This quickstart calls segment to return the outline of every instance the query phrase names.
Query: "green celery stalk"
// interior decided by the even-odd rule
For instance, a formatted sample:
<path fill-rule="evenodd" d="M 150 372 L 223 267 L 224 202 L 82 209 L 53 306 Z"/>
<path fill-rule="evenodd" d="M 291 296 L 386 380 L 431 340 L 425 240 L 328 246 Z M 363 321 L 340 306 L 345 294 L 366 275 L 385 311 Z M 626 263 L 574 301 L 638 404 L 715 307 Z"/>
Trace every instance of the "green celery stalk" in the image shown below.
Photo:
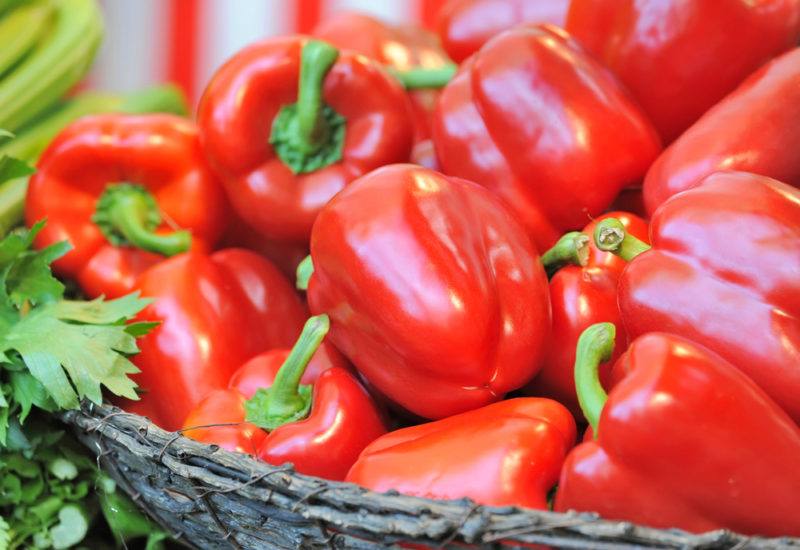
<path fill-rule="evenodd" d="M 3 46 L 0 50 L 0 76 L 4 74 L 32 50 L 42 36 L 50 28 L 50 20 L 53 13 L 53 5 L 49 2 L 36 2 L 28 5 L 24 5 L 12 11 L 0 20 L 0 42 Z"/>
<path fill-rule="evenodd" d="M 79 118 L 90 114 L 114 111 L 119 109 L 123 102 L 122 98 L 113 94 L 86 93 L 78 96 L 73 100 L 68 101 L 59 109 L 36 125 L 19 134 L 15 138 L 0 146 L 0 155 L 8 155 L 31 163 L 35 162 L 52 139 L 65 127 L 73 121 Z"/>
<path fill-rule="evenodd" d="M 13 132 L 18 131 L 27 122 L 56 102 L 78 82 L 87 72 L 102 38 L 103 23 L 97 0 L 50 0 L 55 8 L 53 21 L 42 38 L 28 55 L 7 75 L 0 82 L 0 128 Z"/>

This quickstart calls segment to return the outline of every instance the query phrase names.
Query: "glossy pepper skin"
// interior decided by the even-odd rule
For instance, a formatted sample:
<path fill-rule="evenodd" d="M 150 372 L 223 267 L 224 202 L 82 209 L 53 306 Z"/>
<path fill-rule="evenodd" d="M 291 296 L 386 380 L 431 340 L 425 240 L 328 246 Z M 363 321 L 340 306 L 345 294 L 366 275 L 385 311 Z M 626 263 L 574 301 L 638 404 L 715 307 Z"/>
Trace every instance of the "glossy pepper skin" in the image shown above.
<path fill-rule="evenodd" d="M 214 444 L 226 450 L 256 455 L 261 444 L 267 436 L 266 432 L 254 424 L 245 421 L 245 402 L 254 396 L 258 389 L 271 386 L 279 370 L 291 353 L 291 348 L 271 350 L 256 356 L 246 362 L 232 374 L 226 389 L 213 390 L 202 399 L 189 414 L 183 422 L 184 434 L 195 440 L 210 444 Z M 306 385 L 315 383 L 323 372 L 335 367 L 340 369 L 351 370 L 346 361 L 331 345 L 323 342 L 311 357 L 303 373 L 300 383 Z M 231 424 L 221 426 L 216 424 Z"/>
<path fill-rule="evenodd" d="M 158 264 L 141 275 L 136 285 L 142 294 L 156 300 L 137 317 L 142 321 L 160 321 L 160 325 L 138 341 L 141 352 L 132 359 L 142 372 L 133 377 L 144 391 L 139 402 L 128 403 L 124 408 L 148 416 L 163 429 L 172 430 L 180 428 L 189 412 L 210 391 L 226 387 L 233 372 L 247 360 L 268 350 L 291 346 L 299 334 L 306 315 L 305 308 L 291 285 L 271 263 L 249 251 L 229 249 L 209 255 L 194 253 L 180 255 Z"/>
<path fill-rule="evenodd" d="M 564 232 L 580 228 L 608 207 L 622 188 L 639 180 L 660 151 L 658 137 L 643 114 L 610 73 L 595 61 L 561 30 L 550 26 L 520 27 L 503 33 L 485 45 L 471 60 L 466 62 L 452 82 L 443 90 L 434 119 L 434 141 L 438 158 L 445 173 L 465 178 L 485 186 L 501 198 L 522 223 L 541 251 L 550 248 Z"/>
<path fill-rule="evenodd" d="M 229 381 L 229 388 L 238 391 L 247 399 L 251 399 L 259 388 L 270 386 L 278 371 L 290 354 L 290 348 L 272 350 L 258 355 L 249 360 L 234 372 Z M 300 380 L 300 384 L 313 384 L 323 372 L 335 367 L 352 372 L 352 368 L 337 350 L 330 344 L 323 342 L 311 358 L 306 367 Z"/>
<path fill-rule="evenodd" d="M 523 23 L 537 24 L 548 23 L 563 27 L 569 5 L 569 0 L 451 0 L 441 9 L 437 21 L 437 29 L 443 45 L 450 57 L 457 62 L 461 62 L 479 50 L 489 39 L 502 32 Z"/>
<path fill-rule="evenodd" d="M 800 188 L 800 158 L 787 143 L 794 143 L 800 140 L 800 48 L 795 48 L 756 71 L 734 91 L 713 107 L 668 148 L 656 161 L 649 170 L 644 182 L 644 196 L 647 209 L 651 213 L 671 196 L 696 186 L 708 175 L 718 170 L 736 170 L 758 173 Z"/>
<path fill-rule="evenodd" d="M 245 414 L 244 410 L 246 398 L 242 393 L 232 389 L 217 389 L 210 392 L 191 410 L 183 423 L 182 432 L 188 437 L 204 443 L 216 445 L 225 450 L 235 452 L 256 455 L 259 446 L 268 435 L 257 426 L 251 423 L 245 422 Z"/>
<path fill-rule="evenodd" d="M 491 403 L 526 383 L 538 371 L 549 331 L 550 311 L 546 277 L 537 254 L 522 229 L 491 193 L 477 185 L 413 165 L 394 165 L 377 170 L 357 180 L 323 209 L 314 227 L 310 248 L 314 271 L 309 281 L 307 297 L 312 314 L 328 313 L 332 324 L 330 339 L 367 381 L 390 400 L 422 418 L 441 418 Z"/>
<path fill-rule="evenodd" d="M 547 510 L 547 493 L 557 481 L 564 458 L 575 443 L 576 431 L 574 419 L 562 405 L 549 399 L 529 398 L 515 398 L 433 422 L 398 430 L 383 436 L 366 447 L 347 475 L 346 480 L 379 492 L 393 489 L 408 495 L 440 499 L 472 498 L 478 504 L 502 506 L 514 505 Z"/>
<path fill-rule="evenodd" d="M 588 417 L 592 419 L 598 439 L 578 445 L 565 459 L 555 503 L 555 511 L 577 510 L 599 512 L 604 518 L 630 521 L 660 528 L 678 528 L 698 533 L 723 528 L 746 534 L 772 536 L 800 534 L 800 510 L 797 505 L 800 488 L 800 430 L 793 420 L 750 379 L 712 351 L 675 335 L 652 333 L 637 338 L 620 360 L 626 362 L 628 374 L 605 396 L 596 379 L 597 356 L 594 360 L 594 380 L 590 380 Z M 613 344 L 613 325 L 601 324 L 588 329 L 584 343 L 592 342 L 602 350 L 601 359 L 609 358 Z M 579 359 L 575 378 L 581 376 Z M 576 380 L 583 398 L 582 381 Z"/>
<path fill-rule="evenodd" d="M 307 245 L 313 221 L 322 206 L 356 177 L 385 164 L 407 161 L 412 147 L 413 130 L 408 99 L 401 85 L 375 62 L 353 52 L 339 52 L 323 43 L 298 36 L 267 39 L 241 50 L 219 69 L 210 82 L 201 100 L 198 118 L 204 150 L 211 164 L 225 184 L 228 195 L 238 215 L 267 240 Z M 296 110 L 296 117 L 304 113 L 305 124 L 290 122 L 287 109 L 299 99 L 304 107 Z M 308 68 L 303 86 L 299 86 L 303 58 Z M 281 149 L 276 149 L 276 137 L 280 137 Z M 292 158 L 298 162 L 292 167 L 288 164 Z M 284 130 L 278 134 L 273 129 L 279 127 Z"/>
<path fill-rule="evenodd" d="M 618 334 L 624 335 L 624 329 L 617 301 L 618 278 L 626 265 L 625 261 L 612 253 L 599 250 L 592 240 L 595 227 L 599 221 L 612 217 L 621 221 L 628 233 L 648 242 L 648 227 L 646 222 L 637 216 L 624 212 L 611 212 L 600 217 L 589 224 L 579 233 L 575 232 L 565 235 L 553 249 L 542 256 L 544 267 L 558 269 L 551 277 L 549 286 L 552 309 L 552 329 L 548 347 L 541 371 L 525 388 L 526 395 L 549 397 L 563 404 L 579 419 L 583 418 L 576 394 L 574 376 L 575 351 L 578 340 L 584 330 L 595 323 L 606 321 L 615 324 Z M 607 369 L 602 369 L 600 375 L 604 383 L 607 378 Z M 621 354 L 625 346 L 618 346 L 616 351 Z"/>
<path fill-rule="evenodd" d="M 436 35 L 419 27 L 391 25 L 368 15 L 354 12 L 340 12 L 325 19 L 312 31 L 312 35 L 330 43 L 338 48 L 350 50 L 360 53 L 398 71 L 407 71 L 413 69 L 441 69 L 452 63 L 442 48 Z M 413 109 L 413 115 L 415 143 L 411 156 L 411 161 L 436 170 L 435 155 L 431 141 L 431 119 L 438 93 L 436 89 L 417 89 L 408 91 Z"/>
<path fill-rule="evenodd" d="M 272 464 L 292 463 L 298 472 L 333 480 L 344 480 L 349 469 L 366 446 L 387 431 L 379 410 L 366 390 L 349 371 L 339 368 L 333 368 L 322 373 L 313 388 L 313 400 L 309 416 L 304 420 L 284 425 L 270 432 L 258 449 L 258 458 Z"/>
<path fill-rule="evenodd" d="M 720 172 L 707 177 L 700 186 L 672 197 L 657 210 L 651 222 L 650 236 L 653 247 L 649 250 L 617 228 L 605 226 L 613 220 L 605 220 L 598 225 L 601 248 L 614 249 L 621 243 L 620 255 L 632 259 L 620 277 L 618 301 L 626 330 L 631 338 L 650 332 L 663 331 L 685 337 L 716 352 L 736 366 L 751 378 L 796 421 L 800 421 L 800 324 L 800 280 L 797 276 L 800 264 L 800 191 L 770 178 L 742 172 Z"/>
<path fill-rule="evenodd" d="M 25 215 L 28 225 L 45 218 L 49 221 L 37 237 L 36 247 L 44 247 L 66 239 L 75 247 L 52 265 L 59 275 L 77 280 L 85 294 L 91 297 L 118 297 L 132 291 L 137 276 L 169 255 L 191 248 L 208 251 L 222 235 L 227 214 L 224 190 L 203 159 L 196 127 L 184 118 L 163 114 L 133 116 L 113 114 L 85 117 L 71 124 L 54 139 L 40 160 L 36 174 L 31 178 L 26 199 Z M 96 221 L 103 199 L 116 191 L 122 191 L 107 214 L 106 230 L 113 234 L 110 239 Z"/>
<path fill-rule="evenodd" d="M 800 0 L 749 1 L 745 0 L 573 0 L 569 7 L 566 29 L 620 78 L 650 117 L 665 143 L 670 143 L 758 67 L 797 44 L 800 33 Z"/>
<path fill-rule="evenodd" d="M 311 318 L 298 343 L 278 369 L 272 369 L 275 363 L 272 358 L 263 363 L 262 367 L 268 363 L 270 367 L 260 369 L 261 385 L 257 391 L 248 396 L 251 400 L 245 405 L 245 396 L 238 390 L 247 376 L 235 376 L 231 380 L 231 388 L 219 391 L 231 405 L 231 411 L 220 412 L 220 417 L 239 424 L 235 428 L 244 438 L 253 424 L 244 420 L 250 420 L 268 431 L 258 429 L 261 433 L 255 453 L 259 459 L 275 465 L 292 463 L 298 472 L 334 480 L 342 480 L 364 447 L 386 432 L 382 417 L 368 393 L 348 370 L 335 366 L 321 372 L 306 374 L 305 367 L 311 353 L 316 357 L 321 354 L 312 348 L 319 344 L 319 327 L 314 326 L 318 318 Z M 187 435 L 205 442 L 223 445 L 230 439 L 225 428 L 217 427 L 211 430 L 188 430 Z M 217 394 L 212 394 L 198 406 L 198 412 L 218 399 Z M 309 339 L 309 328 L 318 334 L 317 340 L 306 346 Z M 309 354 L 299 361 L 295 361 L 301 348 Z M 279 399 L 279 386 L 290 389 L 281 395 L 290 397 Z M 294 410 L 292 397 L 300 401 L 299 410 Z M 308 386 L 304 392 L 299 384 L 313 383 L 313 391 Z M 252 366 L 245 365 L 243 369 L 250 369 L 249 378 L 253 379 Z"/>
<path fill-rule="evenodd" d="M 281 243 L 265 239 L 255 230 L 237 216 L 232 214 L 219 248 L 244 248 L 252 251 L 264 257 L 280 269 L 283 274 L 290 280 L 295 280 L 297 267 L 304 258 L 308 256 L 308 243 Z"/>

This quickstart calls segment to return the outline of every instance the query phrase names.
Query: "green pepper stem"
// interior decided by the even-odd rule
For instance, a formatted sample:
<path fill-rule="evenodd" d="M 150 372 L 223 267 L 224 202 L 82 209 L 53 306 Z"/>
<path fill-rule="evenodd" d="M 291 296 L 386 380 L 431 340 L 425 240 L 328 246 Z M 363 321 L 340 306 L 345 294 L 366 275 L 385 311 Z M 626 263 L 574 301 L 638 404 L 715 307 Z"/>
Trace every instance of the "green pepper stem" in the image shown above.
<path fill-rule="evenodd" d="M 328 132 L 322 112 L 324 105 L 322 92 L 324 79 L 338 57 L 339 53 L 337 49 L 324 41 L 316 40 L 309 40 L 302 49 L 297 106 L 297 118 L 299 137 L 298 144 L 306 151 L 313 151 L 318 149 L 320 143 L 328 139 Z"/>
<path fill-rule="evenodd" d="M 311 255 L 309 255 L 301 261 L 296 270 L 296 288 L 303 291 L 307 290 L 309 281 L 314 272 L 314 268 Z"/>
<path fill-rule="evenodd" d="M 626 261 L 630 261 L 640 254 L 650 249 L 649 245 L 627 232 L 621 221 L 615 218 L 608 218 L 599 222 L 595 228 L 594 239 L 596 246 L 601 250 L 613 253 Z"/>
<path fill-rule="evenodd" d="M 579 266 L 587 266 L 589 249 L 588 250 L 589 239 L 586 235 L 577 231 L 567 233 L 561 237 L 553 247 L 548 250 L 540 257 L 547 273 L 551 277 L 560 268 L 565 265 L 571 264 Z"/>
<path fill-rule="evenodd" d="M 283 106 L 274 119 L 269 141 L 278 157 L 296 174 L 313 172 L 337 162 L 342 159 L 346 128 L 346 120 L 323 101 L 323 81 L 338 57 L 338 50 L 329 44 L 319 40 L 308 40 L 302 48 L 300 65 L 297 103 Z"/>
<path fill-rule="evenodd" d="M 127 203 L 122 202 L 111 211 L 116 219 L 115 225 L 130 243 L 139 248 L 166 256 L 172 256 L 186 251 L 190 248 L 191 236 L 188 231 L 178 231 L 164 235 L 160 235 L 146 229 L 142 221 L 143 216 L 140 210 L 140 206 L 135 202 Z"/>
<path fill-rule="evenodd" d="M 279 370 L 271 387 L 273 391 L 273 402 L 277 402 L 279 407 L 282 401 L 291 402 L 297 395 L 297 388 L 309 362 L 327 334 L 330 325 L 328 316 L 323 314 L 309 318 L 303 328 L 301 335 L 288 356 Z"/>
<path fill-rule="evenodd" d="M 608 397 L 600 382 L 598 368 L 600 364 L 610 360 L 613 353 L 615 340 L 615 324 L 606 322 L 592 325 L 582 332 L 577 344 L 576 357 L 574 369 L 575 385 L 580 406 L 593 431 L 595 438 L 597 437 L 599 418 Z"/>
<path fill-rule="evenodd" d="M 166 234 L 158 234 L 154 231 L 161 222 L 161 218 L 156 201 L 150 192 L 141 185 L 123 184 L 110 184 L 98 200 L 93 220 L 111 243 L 117 246 L 128 245 L 166 256 L 170 256 L 187 251 L 191 245 L 191 234 L 187 231 L 181 230 Z"/>
<path fill-rule="evenodd" d="M 448 64 L 435 68 L 429 68 L 417 67 L 405 70 L 389 69 L 390 73 L 397 78 L 404 87 L 409 90 L 418 89 L 438 89 L 443 87 L 449 83 L 455 75 L 458 69 L 457 65 L 453 63 Z"/>
<path fill-rule="evenodd" d="M 308 319 L 299 338 L 276 375 L 272 385 L 267 389 L 259 389 L 254 396 L 246 403 L 247 421 L 266 429 L 272 430 L 284 424 L 302 419 L 309 413 L 311 402 L 311 395 L 307 386 L 301 386 L 300 382 L 309 362 L 326 336 L 330 325 L 328 316 L 323 314 Z"/>

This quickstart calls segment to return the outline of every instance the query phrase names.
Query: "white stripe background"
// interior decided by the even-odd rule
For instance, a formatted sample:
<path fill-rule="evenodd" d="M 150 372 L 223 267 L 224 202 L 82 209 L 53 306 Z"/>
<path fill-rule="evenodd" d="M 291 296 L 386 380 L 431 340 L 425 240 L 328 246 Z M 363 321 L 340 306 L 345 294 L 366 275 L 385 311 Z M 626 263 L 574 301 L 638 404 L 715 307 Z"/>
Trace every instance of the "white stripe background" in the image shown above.
<path fill-rule="evenodd" d="M 167 75 L 169 35 L 168 0 L 101 0 L 106 22 L 105 38 L 88 82 L 92 87 L 113 91 L 131 91 L 164 81 Z M 261 38 L 293 32 L 295 3 L 290 0 L 199 0 L 204 3 L 197 36 L 199 50 L 194 61 L 198 88 L 202 88 L 219 65 L 245 45 Z M 397 23 L 413 21 L 417 6 L 415 0 L 323 0 L 321 17 L 340 11 L 350 10 L 373 14 L 380 18 Z"/>

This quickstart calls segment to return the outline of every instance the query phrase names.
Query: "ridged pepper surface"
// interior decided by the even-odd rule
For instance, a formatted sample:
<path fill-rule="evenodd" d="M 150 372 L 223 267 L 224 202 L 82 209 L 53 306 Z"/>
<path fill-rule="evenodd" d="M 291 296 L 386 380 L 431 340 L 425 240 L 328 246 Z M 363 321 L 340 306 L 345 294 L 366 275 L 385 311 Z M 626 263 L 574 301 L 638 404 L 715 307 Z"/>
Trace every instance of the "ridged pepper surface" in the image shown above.
<path fill-rule="evenodd" d="M 504 394 L 525 384 L 539 369 L 550 329 L 550 310 L 546 277 L 537 254 L 523 230 L 496 198 L 483 187 L 412 165 L 394 165 L 377 170 L 351 184 L 323 209 L 313 229 L 311 245 L 313 272 L 308 283 L 308 299 L 311 313 L 331 316 L 331 341 L 378 391 L 408 411 L 425 418 L 441 418 L 500 400 Z"/>

